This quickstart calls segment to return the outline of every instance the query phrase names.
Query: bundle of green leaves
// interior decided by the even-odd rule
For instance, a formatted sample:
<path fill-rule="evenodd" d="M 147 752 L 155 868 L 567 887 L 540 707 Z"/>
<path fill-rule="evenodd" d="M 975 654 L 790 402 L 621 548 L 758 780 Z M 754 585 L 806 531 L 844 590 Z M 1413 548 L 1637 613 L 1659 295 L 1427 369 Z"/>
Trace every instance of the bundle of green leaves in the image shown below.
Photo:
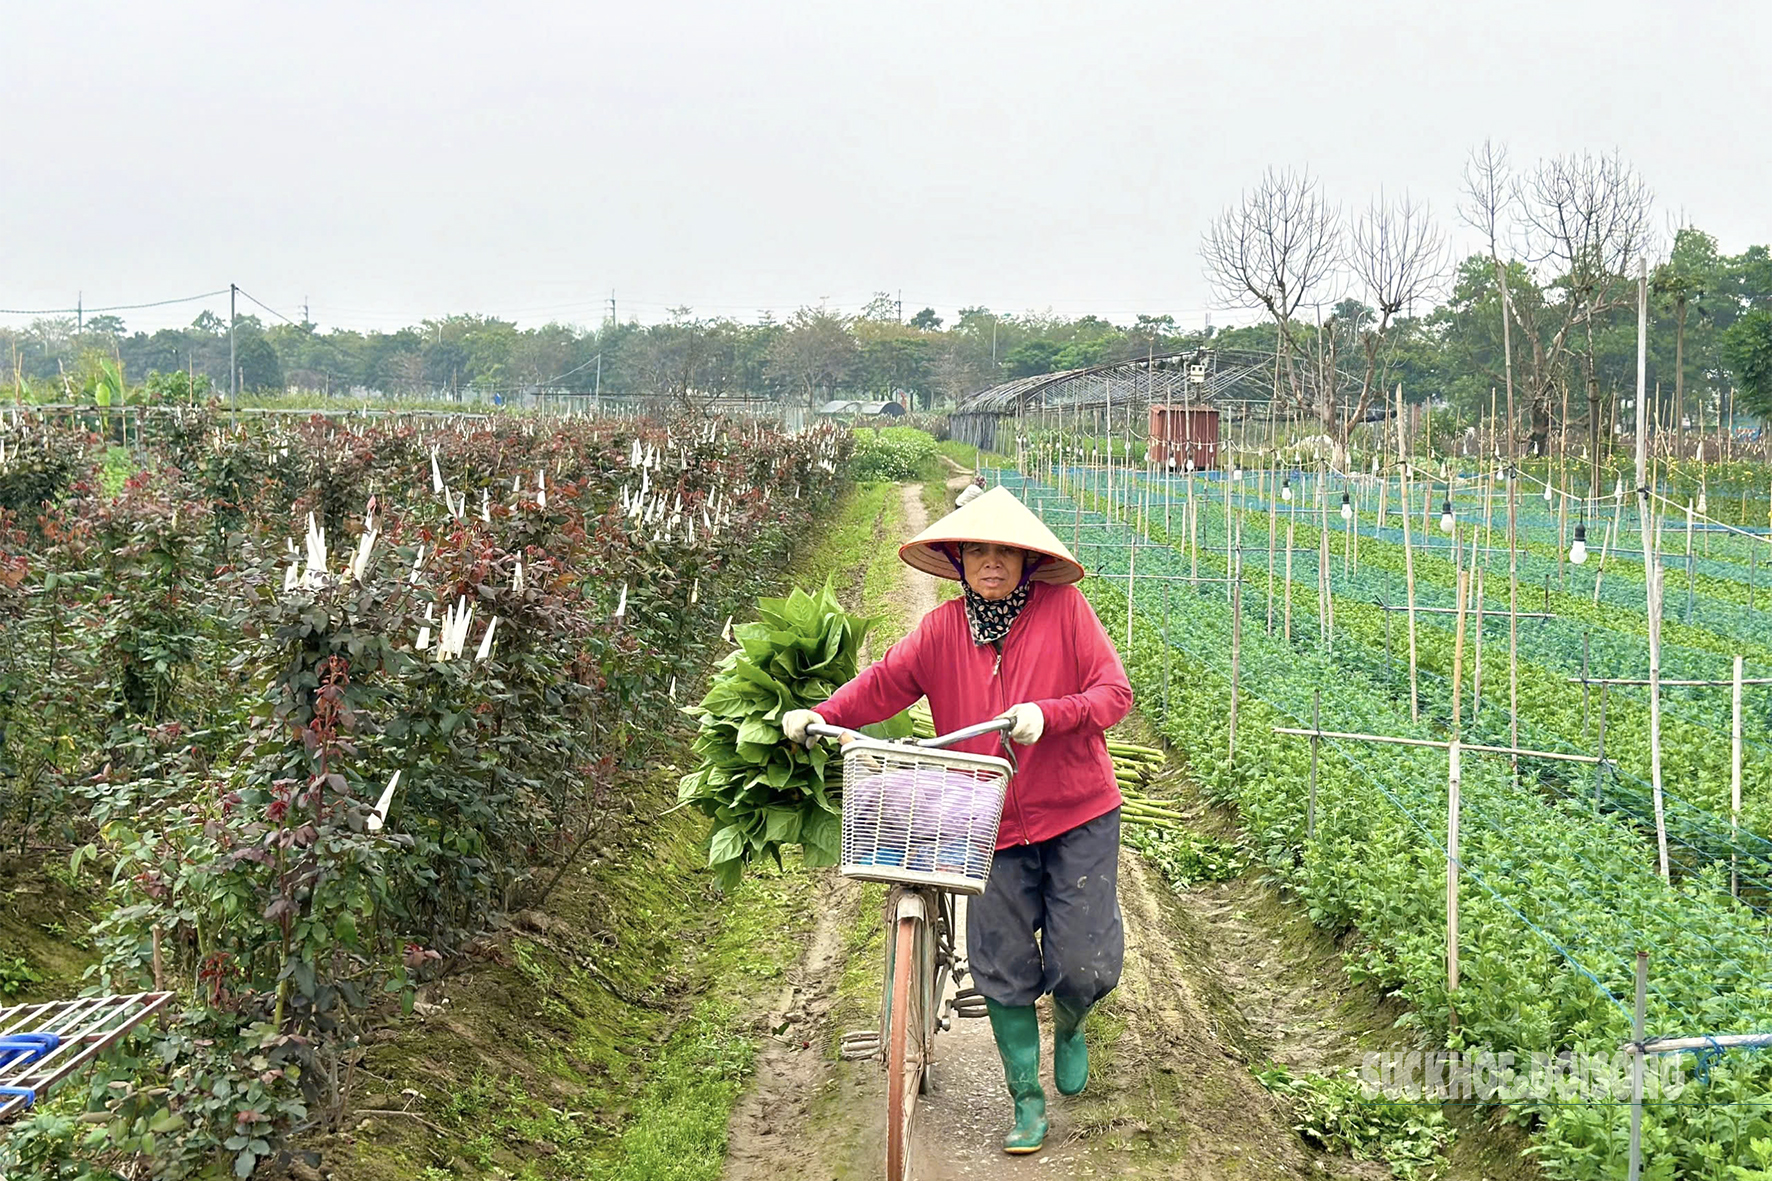
<path fill-rule="evenodd" d="M 780 720 L 791 710 L 816 706 L 856 675 L 859 647 L 876 620 L 846 614 L 828 582 L 816 596 L 795 588 L 788 597 L 758 599 L 759 620 L 733 629 L 739 647 L 724 658 L 702 703 L 684 710 L 700 722 L 694 746 L 701 765 L 680 781 L 679 804 L 694 805 L 710 818 L 709 863 L 723 889 L 736 885 L 749 861 L 765 853 L 780 861 L 783 846 L 800 844 L 807 865 L 833 865 L 840 857 L 840 776 L 826 773 L 836 754 L 821 743 L 805 748 L 784 740 Z M 907 714 L 867 730 L 878 737 L 902 737 L 911 731 Z"/>

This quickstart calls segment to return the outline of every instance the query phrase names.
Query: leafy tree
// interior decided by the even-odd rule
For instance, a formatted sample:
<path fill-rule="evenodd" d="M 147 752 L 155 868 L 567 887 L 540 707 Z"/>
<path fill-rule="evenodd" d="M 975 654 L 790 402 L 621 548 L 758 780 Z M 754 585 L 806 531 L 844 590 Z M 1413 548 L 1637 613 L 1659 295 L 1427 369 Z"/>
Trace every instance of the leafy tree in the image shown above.
<path fill-rule="evenodd" d="M 1049 339 L 1035 338 L 1019 343 L 1004 356 L 1003 361 L 1007 378 L 1017 378 L 1052 372 L 1055 367 L 1054 361 L 1065 350 L 1063 346 Z"/>
<path fill-rule="evenodd" d="M 1772 418 L 1772 310 L 1754 308 L 1741 315 L 1724 335 L 1724 347 L 1730 368 L 1734 374 L 1741 404 L 1763 418 Z"/>
<path fill-rule="evenodd" d="M 900 304 L 889 292 L 876 292 L 858 315 L 858 321 L 899 324 Z"/>
<path fill-rule="evenodd" d="M 1652 291 L 1661 307 L 1671 311 L 1675 326 L 1674 403 L 1677 413 L 1684 413 L 1685 397 L 1687 326 L 1691 314 L 1695 309 L 1703 322 L 1706 297 L 1714 294 L 1721 284 L 1722 268 L 1714 238 L 1689 225 L 1677 231 L 1669 260 L 1655 269 L 1651 283 Z"/>
<path fill-rule="evenodd" d="M 943 322 L 932 307 L 925 307 L 910 318 L 909 326 L 920 330 L 933 332 L 939 330 Z"/>
<path fill-rule="evenodd" d="M 280 357 L 265 335 L 263 328 L 255 317 L 240 317 L 235 329 L 235 349 L 236 363 L 240 370 L 240 387 L 247 390 L 282 390 L 285 384 Z"/>
<path fill-rule="evenodd" d="M 824 309 L 800 308 L 770 347 L 770 375 L 778 388 L 810 404 L 820 392 L 829 392 L 837 388 L 854 370 L 859 359 L 857 346 L 844 319 Z"/>

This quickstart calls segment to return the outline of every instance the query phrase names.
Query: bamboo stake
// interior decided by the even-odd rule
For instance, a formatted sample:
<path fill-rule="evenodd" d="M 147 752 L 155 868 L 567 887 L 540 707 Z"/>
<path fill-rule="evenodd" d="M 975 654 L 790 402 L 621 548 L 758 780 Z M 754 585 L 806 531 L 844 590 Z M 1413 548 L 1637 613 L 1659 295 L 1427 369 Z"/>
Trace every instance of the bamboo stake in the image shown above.
<path fill-rule="evenodd" d="M 1233 558 L 1233 528 L 1230 473 L 1221 466 L 1218 470 L 1224 489 L 1223 503 L 1225 550 L 1225 568 L 1229 573 Z M 1231 596 L 1227 586 L 1227 601 Z"/>
<path fill-rule="evenodd" d="M 1687 586 L 1686 606 L 1683 620 L 1690 625 L 1693 616 L 1695 595 L 1695 564 L 1693 528 L 1694 522 L 1694 506 L 1689 499 L 1686 506 L 1686 564 Z"/>
<path fill-rule="evenodd" d="M 1671 880 L 1664 811 L 1661 747 L 1660 653 L 1663 578 L 1652 521 L 1653 511 L 1649 496 L 1650 476 L 1647 470 L 1647 418 L 1643 411 L 1646 388 L 1647 308 L 1646 261 L 1640 260 L 1638 306 L 1637 423 L 1636 457 L 1638 485 L 1638 503 L 1644 560 L 1650 655 L 1649 674 L 1652 789 L 1657 836 L 1659 870 L 1664 880 Z"/>
<path fill-rule="evenodd" d="M 1736 847 L 1739 841 L 1743 756 L 1743 657 L 1737 654 L 1733 659 L 1731 754 L 1731 895 L 1739 897 L 1739 886 Z"/>
<path fill-rule="evenodd" d="M 1627 1172 L 1627 1181 L 1639 1181 L 1641 1170 L 1641 1137 L 1644 1091 L 1644 1054 L 1632 1054 L 1632 1097 Z M 1639 1045 L 1646 1039 L 1646 996 L 1648 952 L 1639 949 L 1636 954 L 1635 987 L 1635 1001 L 1633 1013 L 1633 1041 Z"/>
<path fill-rule="evenodd" d="M 1600 591 L 1608 554 L 1613 536 L 1615 522 L 1608 522 L 1602 542 L 1602 547 L 1599 562 L 1596 568 L 1592 599 L 1593 603 L 1597 606 L 1600 600 Z"/>
<path fill-rule="evenodd" d="M 1135 535 L 1131 544 L 1128 548 L 1127 598 L 1127 625 L 1126 644 L 1128 653 L 1132 650 L 1134 606 L 1134 571 L 1137 548 L 1137 539 Z"/>
<path fill-rule="evenodd" d="M 1588 727 L 1592 683 L 1589 678 L 1591 629 L 1583 631 L 1581 678 L 1583 699 L 1582 712 L 1582 733 L 1585 740 Z"/>
<path fill-rule="evenodd" d="M 1463 550 L 1455 535 L 1451 548 L 1455 566 L 1455 641 L 1453 665 L 1451 732 L 1456 739 L 1459 732 L 1461 716 L 1462 682 L 1468 587 L 1471 572 L 1464 568 L 1462 562 Z"/>
<path fill-rule="evenodd" d="M 1320 690 L 1313 690 L 1313 699 L 1311 747 L 1311 766 L 1307 802 L 1307 840 L 1314 838 L 1314 830 L 1320 750 Z"/>
<path fill-rule="evenodd" d="M 1194 496 L 1194 472 L 1187 472 L 1187 507 L 1189 538 L 1190 577 L 1197 577 L 1198 549 L 1198 525 L 1197 506 Z"/>
<path fill-rule="evenodd" d="M 1318 551 L 1318 605 L 1320 640 L 1326 650 L 1332 648 L 1331 627 L 1331 554 L 1327 511 L 1326 470 L 1320 465 L 1317 491 L 1319 540 Z"/>
<path fill-rule="evenodd" d="M 1271 477 L 1267 482 L 1267 494 L 1269 511 L 1268 520 L 1269 527 L 1268 536 L 1267 571 L 1266 634 L 1272 636 L 1274 619 L 1274 556 L 1277 527 L 1277 511 L 1278 503 Z"/>
<path fill-rule="evenodd" d="M 1597 818 L 1601 811 L 1605 762 L 1605 741 L 1607 729 L 1607 709 L 1610 685 L 1601 683 L 1597 737 L 1597 755 L 1594 803 L 1594 813 Z"/>
<path fill-rule="evenodd" d="M 1448 746 L 1448 799 L 1446 888 L 1447 892 L 1447 923 L 1446 946 L 1448 1005 L 1452 1009 L 1451 994 L 1455 994 L 1459 986 L 1459 837 L 1459 826 L 1461 807 L 1461 745 L 1455 736 Z M 1451 1011 L 1450 1018 L 1453 1025 L 1457 1022 L 1456 1011 Z"/>
<path fill-rule="evenodd" d="M 1483 582 L 1484 571 L 1476 565 L 1473 557 L 1472 578 L 1472 594 L 1475 618 L 1473 685 L 1471 717 L 1474 725 L 1480 714 L 1483 670 L 1484 608 Z"/>
<path fill-rule="evenodd" d="M 1292 565 L 1295 535 L 1295 519 L 1289 513 L 1285 559 L 1285 576 L 1283 582 L 1284 616 L 1284 626 L 1283 637 L 1288 644 L 1291 640 Z"/>
<path fill-rule="evenodd" d="M 1518 682 L 1518 566 L 1517 519 L 1518 472 L 1510 466 L 1508 477 L 1508 514 L 1507 535 L 1509 554 L 1509 736 L 1511 745 L 1518 747 L 1518 721 L 1519 705 Z M 1510 358 L 1508 381 L 1510 416 L 1508 425 L 1510 464 L 1512 453 L 1512 391 Z M 1516 758 L 1513 762 L 1513 771 L 1517 780 L 1518 764 Z"/>
<path fill-rule="evenodd" d="M 1409 605 L 1409 721 L 1418 723 L 1421 718 L 1421 685 L 1419 681 L 1419 655 L 1416 646 L 1416 549 L 1409 536 L 1409 512 L 1403 512 L 1403 584 L 1407 590 L 1405 600 Z M 1403 475 L 1403 503 L 1409 501 L 1409 476 L 1406 471 Z"/>
<path fill-rule="evenodd" d="M 1557 577 L 1560 590 L 1566 590 L 1566 561 L 1568 545 L 1567 536 L 1567 510 L 1569 498 L 1565 475 L 1565 481 L 1558 499 L 1558 532 Z"/>
<path fill-rule="evenodd" d="M 1228 764 L 1234 769 L 1235 762 L 1240 680 L 1241 594 L 1241 564 L 1237 561 L 1232 578 L 1232 625 L 1230 703 L 1228 723 Z"/>

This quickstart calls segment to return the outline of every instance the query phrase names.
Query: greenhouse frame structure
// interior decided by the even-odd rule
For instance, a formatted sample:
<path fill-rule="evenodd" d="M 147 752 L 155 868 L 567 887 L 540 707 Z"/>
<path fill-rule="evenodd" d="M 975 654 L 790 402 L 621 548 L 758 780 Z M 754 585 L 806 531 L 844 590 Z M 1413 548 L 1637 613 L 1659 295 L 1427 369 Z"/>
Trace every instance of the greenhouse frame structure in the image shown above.
<path fill-rule="evenodd" d="M 1273 356 L 1249 351 L 1200 348 L 1021 378 L 993 386 L 970 396 L 950 414 L 950 437 L 985 450 L 1008 451 L 1014 439 L 1001 433 L 1006 418 L 1016 424 L 1011 431 L 1052 428 L 1145 438 L 1152 406 L 1216 408 L 1227 425 L 1267 415 L 1272 395 Z"/>

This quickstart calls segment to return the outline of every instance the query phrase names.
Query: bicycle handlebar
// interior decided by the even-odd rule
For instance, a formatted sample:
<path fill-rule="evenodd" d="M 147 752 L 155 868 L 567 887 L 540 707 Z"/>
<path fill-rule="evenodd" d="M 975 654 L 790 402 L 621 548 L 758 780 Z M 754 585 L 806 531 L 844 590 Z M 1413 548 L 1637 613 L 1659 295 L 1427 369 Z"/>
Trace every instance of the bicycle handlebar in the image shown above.
<path fill-rule="evenodd" d="M 994 733 L 1007 733 L 1014 724 L 1009 718 L 995 718 L 943 735 L 918 741 L 911 745 L 927 749 L 942 749 L 959 742 Z M 808 725 L 806 732 L 808 738 L 864 739 L 868 737 L 858 731 L 836 726 L 815 723 Z"/>
<path fill-rule="evenodd" d="M 1013 722 L 1007 718 L 995 718 L 984 722 L 978 723 L 944 735 L 920 741 L 917 745 L 929 749 L 940 749 L 968 739 L 994 733 L 1007 733 L 1013 726 Z"/>

